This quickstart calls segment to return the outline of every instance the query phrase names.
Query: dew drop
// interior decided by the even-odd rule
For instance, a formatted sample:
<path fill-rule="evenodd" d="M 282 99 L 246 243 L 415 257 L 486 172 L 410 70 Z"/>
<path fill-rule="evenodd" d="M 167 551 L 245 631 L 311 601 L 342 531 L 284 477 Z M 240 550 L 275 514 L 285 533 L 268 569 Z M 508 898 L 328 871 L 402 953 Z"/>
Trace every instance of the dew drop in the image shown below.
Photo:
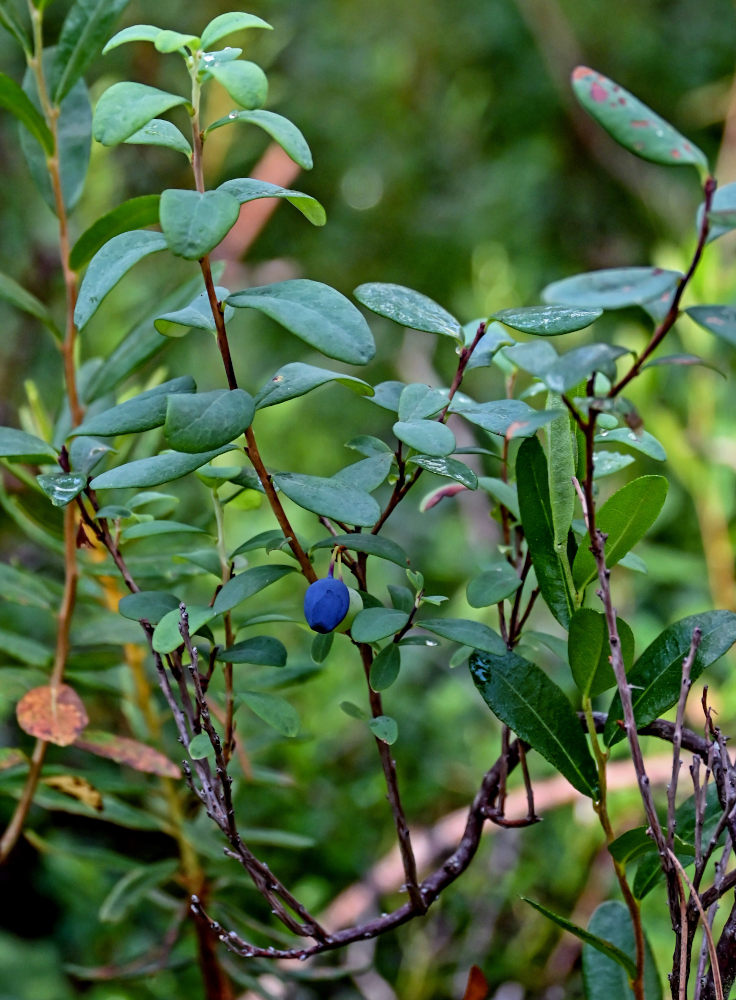
<path fill-rule="evenodd" d="M 230 113 L 229 112 L 228 118 L 232 120 L 237 119 L 238 115 L 238 113 L 234 111 Z"/>
<path fill-rule="evenodd" d="M 306 954 L 300 954 L 298 957 L 298 961 L 302 962 L 306 961 L 308 957 Z"/>

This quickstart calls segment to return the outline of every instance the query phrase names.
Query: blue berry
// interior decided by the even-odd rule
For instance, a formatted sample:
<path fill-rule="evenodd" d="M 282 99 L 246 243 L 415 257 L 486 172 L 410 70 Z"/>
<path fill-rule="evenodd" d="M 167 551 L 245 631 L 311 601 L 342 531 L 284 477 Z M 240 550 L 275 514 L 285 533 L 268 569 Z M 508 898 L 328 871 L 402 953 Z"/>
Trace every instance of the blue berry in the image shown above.
<path fill-rule="evenodd" d="M 335 579 L 330 575 L 311 584 L 307 589 L 304 600 L 304 614 L 307 622 L 312 630 L 323 634 L 333 631 L 346 615 L 350 604 L 350 598 L 349 589 L 343 581 Z"/>

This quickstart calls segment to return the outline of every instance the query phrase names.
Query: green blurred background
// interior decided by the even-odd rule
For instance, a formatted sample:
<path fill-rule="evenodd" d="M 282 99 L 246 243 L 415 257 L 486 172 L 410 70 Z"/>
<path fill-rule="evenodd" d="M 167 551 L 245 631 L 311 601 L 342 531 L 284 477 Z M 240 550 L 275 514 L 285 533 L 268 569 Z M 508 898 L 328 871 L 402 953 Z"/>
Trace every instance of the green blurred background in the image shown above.
<path fill-rule="evenodd" d="M 621 151 L 573 105 L 567 80 L 579 61 L 616 79 L 696 141 L 717 164 L 720 183 L 736 180 L 736 135 L 731 124 L 736 20 L 728 0 L 620 1 L 612 11 L 594 0 L 403 0 L 265 0 L 249 8 L 275 25 L 272 33 L 251 33 L 247 51 L 270 75 L 270 107 L 298 123 L 313 149 L 315 169 L 292 182 L 325 204 L 329 224 L 319 231 L 283 205 L 240 262 L 229 261 L 226 279 L 231 290 L 296 275 L 325 281 L 346 294 L 364 281 L 394 281 L 430 295 L 465 322 L 507 306 L 537 303 L 544 283 L 586 269 L 631 264 L 685 265 L 692 250 L 699 189 L 694 170 L 656 168 Z M 489 835 L 470 871 L 443 896 L 428 916 L 379 941 L 295 970 L 226 961 L 242 987 L 271 997 L 403 1000 L 461 997 L 470 964 L 480 964 L 499 999 L 580 997 L 578 949 L 520 900 L 521 893 L 583 921 L 613 889 L 600 833 L 587 803 L 547 809 L 539 827 Z M 90 979 L 159 945 L 181 902 L 158 889 L 104 922 L 98 913 L 117 881 L 137 864 L 168 859 L 172 841 L 157 829 L 121 827 L 60 809 L 33 809 L 31 834 L 0 878 L 6 904 L 0 917 L 0 1000 L 149 1000 L 202 995 L 190 938 L 174 947 L 170 969 L 109 981 Z M 244 717 L 239 720 L 259 782 L 236 788 L 244 827 L 282 831 L 291 848 L 268 836 L 263 851 L 274 867 L 317 911 L 391 848 L 392 832 L 374 748 L 361 725 L 338 710 L 341 700 L 362 701 L 362 681 L 346 640 L 339 638 L 321 669 L 310 663 L 307 631 L 296 622 L 275 630 L 304 671 L 287 690 L 305 723 L 302 738 L 286 743 Z M 730 351 L 682 320 L 670 348 L 699 352 L 730 377 L 727 382 L 710 370 L 654 369 L 640 379 L 631 396 L 669 454 L 670 495 L 653 537 L 638 550 L 648 564 L 648 576 L 620 571 L 615 595 L 619 610 L 634 624 L 639 652 L 665 623 L 710 606 L 736 608 L 733 574 L 734 415 Z M 386 696 L 401 731 L 395 750 L 411 825 L 429 827 L 468 802 L 498 751 L 498 729 L 463 669 L 448 670 L 449 648 L 409 655 L 399 682 Z M 258 432 L 268 467 L 328 475 L 358 457 L 343 444 L 357 433 L 389 434 L 391 415 L 335 386 L 266 412 Z M 497 535 L 482 508 L 464 498 L 418 516 L 414 498 L 387 531 L 408 549 L 432 591 L 450 597 L 442 613 L 468 614 L 463 583 L 493 559 Z M 3 171 L 0 267 L 62 313 L 63 288 L 55 254 L 55 222 L 28 179 L 14 123 L 0 117 Z M 70 673 L 101 728 L 135 735 L 141 730 L 118 644 L 132 633 L 82 608 Z M 100 214 L 129 197 L 192 184 L 175 153 L 144 147 L 94 148 L 87 190 L 72 220 L 78 235 Z M 52 420 L 60 410 L 60 361 L 43 328 L 0 305 L 0 423 L 17 425 L 31 379 Z M 84 340 L 81 359 L 107 355 L 137 318 L 197 270 L 191 263 L 156 258 L 156 267 L 139 267 L 110 295 Z M 379 356 L 360 377 L 447 384 L 457 362 L 449 345 L 373 318 Z M 233 354 L 243 387 L 253 391 L 285 361 L 323 361 L 274 325 L 250 315 L 233 320 Z M 133 79 L 173 91 L 187 85 L 180 62 L 142 45 L 125 46 L 96 61 L 88 77 L 94 99 L 117 79 Z M 267 915 L 200 816 L 190 832 L 215 872 L 222 921 L 242 929 Z M 209 186 L 248 173 L 267 148 L 262 134 L 231 128 L 218 131 L 205 155 Z M 51 750 L 51 767 L 76 768 L 98 786 L 135 805 L 157 795 L 155 781 L 71 751 Z M 196 332 L 147 364 L 144 379 L 195 371 L 200 389 L 219 387 L 223 381 L 214 347 Z M 145 4 L 132 0 L 119 25 L 147 22 L 194 33 L 229 5 L 217 2 Z M 691 295 L 700 302 L 731 302 L 735 288 L 732 240 L 713 245 Z M 8 658 L 0 677 L 3 744 L 27 746 L 14 721 L 13 703 L 43 675 Z M 0 521 L 1 554 L 59 580 L 61 567 L 4 517 Z M 212 517 L 207 489 L 188 480 L 170 490 L 181 499 L 176 517 L 207 525 Z M 644 908 L 663 972 L 668 962 L 668 915 L 656 892 Z M 267 511 L 227 511 L 232 544 L 273 526 Z M 642 316 L 633 312 L 604 320 L 605 335 L 636 347 L 646 335 Z M 724 660 L 711 679 L 720 722 L 728 732 L 736 686 Z M 6 604 L 0 622 L 47 641 L 54 622 Z M 502 375 L 483 368 L 469 375 L 467 389 L 482 400 L 502 394 Z M 261 603 L 293 616 L 301 595 L 281 583 Z M 615 799 L 621 829 L 639 822 L 635 794 L 622 790 Z M 1 69 L 20 80 L 24 67 L 5 35 L 0 40 Z M 57 0 L 46 11 L 52 41 L 68 5 Z M 562 663 L 542 648 L 539 660 L 569 689 Z M 313 541 L 320 532 L 305 514 L 295 523 Z M 210 119 L 229 111 L 223 96 L 213 95 Z M 404 582 L 394 567 L 373 588 Z M 57 512 L 46 508 L 41 518 L 52 532 Z M 551 629 L 551 619 L 540 611 L 532 626 Z M 177 745 L 167 724 L 167 752 L 176 759 Z M 544 762 L 533 759 L 534 776 L 548 776 Z M 635 472 L 660 471 L 640 457 Z M 12 802 L 2 797 L 0 820 Z"/>

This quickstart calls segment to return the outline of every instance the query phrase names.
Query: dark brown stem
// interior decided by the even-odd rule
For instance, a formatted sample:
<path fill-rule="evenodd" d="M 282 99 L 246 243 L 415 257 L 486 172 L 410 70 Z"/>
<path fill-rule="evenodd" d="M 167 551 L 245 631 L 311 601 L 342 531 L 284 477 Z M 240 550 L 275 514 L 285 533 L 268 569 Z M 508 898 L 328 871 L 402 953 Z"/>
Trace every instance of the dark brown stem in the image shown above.
<path fill-rule="evenodd" d="M 376 736 L 375 740 L 384 773 L 388 798 L 394 820 L 406 882 L 406 889 L 415 912 L 420 913 L 426 912 L 427 907 L 418 883 L 416 863 L 412 847 L 410 834 L 400 797 L 396 768 L 389 745 Z M 370 704 L 373 719 L 383 715 L 381 694 L 371 688 L 369 680 L 373 657 L 371 646 L 360 643 L 359 647 L 368 686 Z"/>
<path fill-rule="evenodd" d="M 710 176 L 705 180 L 703 212 L 697 245 L 688 270 L 679 281 L 667 314 L 655 330 L 648 344 L 629 370 L 609 391 L 609 397 L 614 398 L 638 375 L 645 363 L 671 330 L 679 316 L 679 308 L 682 297 L 700 261 L 706 243 L 710 225 L 709 214 L 717 184 L 716 179 Z"/>

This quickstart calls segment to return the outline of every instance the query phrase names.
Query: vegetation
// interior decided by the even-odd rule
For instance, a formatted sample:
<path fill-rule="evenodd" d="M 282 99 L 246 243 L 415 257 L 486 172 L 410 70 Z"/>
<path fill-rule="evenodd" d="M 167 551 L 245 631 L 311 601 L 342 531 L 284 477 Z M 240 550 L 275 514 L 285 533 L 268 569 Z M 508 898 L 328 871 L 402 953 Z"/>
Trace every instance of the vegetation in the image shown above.
<path fill-rule="evenodd" d="M 609 77 L 579 64 L 566 85 L 578 103 L 569 120 L 596 165 L 593 174 L 570 168 L 570 150 L 536 140 L 528 92 L 518 82 L 499 117 L 514 127 L 490 180 L 463 138 L 489 108 L 477 37 L 489 14 L 471 4 L 456 26 L 472 49 L 440 106 L 437 140 L 404 160 L 390 149 L 410 116 L 379 116 L 363 102 L 359 65 L 344 64 L 351 87 L 325 97 L 316 50 L 270 39 L 311 32 L 300 8 L 275 27 L 256 14 L 208 9 L 198 24 L 162 3 L 159 26 L 137 23 L 126 0 L 0 3 L 7 57 L 0 92 L 17 198 L 8 204 L 0 289 L 9 328 L 1 460 L 0 688 L 7 740 L 0 754 L 1 874 L 9 903 L 0 955 L 10 997 L 326 996 L 481 997 L 512 981 L 533 997 L 555 988 L 590 997 L 727 997 L 736 976 L 736 908 L 732 909 L 735 767 L 728 750 L 729 651 L 736 639 L 729 381 L 723 378 L 736 337 L 731 281 L 717 254 L 736 227 L 736 185 L 716 183 L 712 136 L 697 145 Z M 399 31 L 387 42 L 393 12 L 372 7 L 382 79 L 426 127 L 421 92 L 437 93 L 422 11 L 413 11 L 414 48 Z M 521 1 L 493 26 L 530 59 L 521 17 L 551 59 L 575 40 L 562 8 Z M 308 122 L 322 145 L 342 142 L 322 182 L 296 182 L 312 165 Z M 375 142 L 347 163 L 342 125 L 351 118 L 373 122 Z M 350 26 L 359 5 L 319 2 L 320 37 Z M 499 240 L 484 237 L 487 213 L 500 215 Z M 704 57 L 688 66 L 701 85 L 712 70 Z M 456 253 L 437 234 L 453 219 Z M 427 159 L 437 169 L 421 189 Z"/>

